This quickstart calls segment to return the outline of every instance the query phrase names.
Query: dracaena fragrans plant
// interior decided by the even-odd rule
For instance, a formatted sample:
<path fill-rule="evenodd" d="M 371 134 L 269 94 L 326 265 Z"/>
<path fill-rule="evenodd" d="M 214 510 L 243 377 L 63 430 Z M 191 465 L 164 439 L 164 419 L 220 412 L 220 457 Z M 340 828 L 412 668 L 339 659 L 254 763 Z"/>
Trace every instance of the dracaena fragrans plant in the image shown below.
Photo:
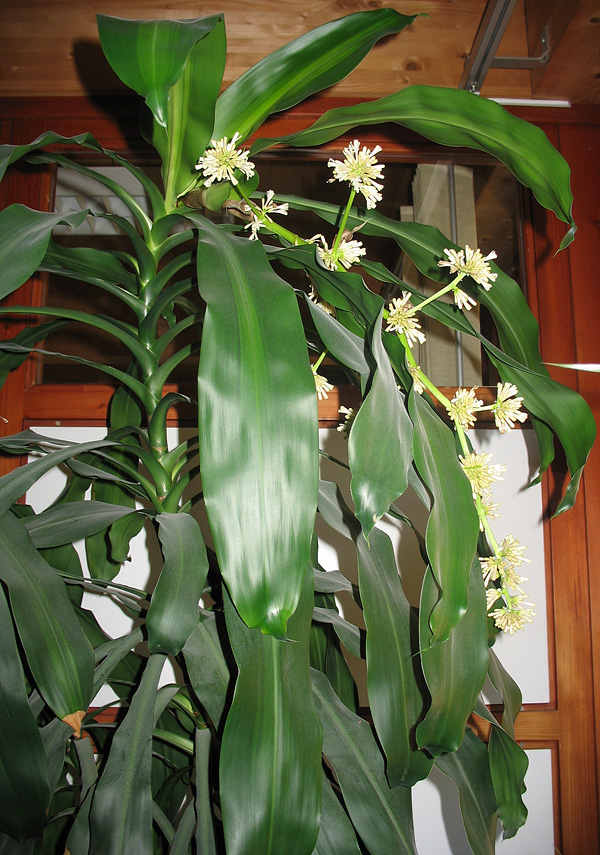
<path fill-rule="evenodd" d="M 594 433 L 591 413 L 577 394 L 551 380 L 538 353 L 536 325 L 518 285 L 477 248 L 458 247 L 433 227 L 389 219 L 376 210 L 385 189 L 385 153 L 352 139 L 329 160 L 331 180 L 348 188 L 347 204 L 311 200 L 260 189 L 256 154 L 275 145 L 316 147 L 368 123 L 395 122 L 444 145 L 476 147 L 498 158 L 569 228 L 562 247 L 574 237 L 568 167 L 540 131 L 480 97 L 461 91 L 414 86 L 373 102 L 329 110 L 307 129 L 283 139 L 260 137 L 263 120 L 343 78 L 381 37 L 397 33 L 414 20 L 388 8 L 351 15 L 316 29 L 261 61 L 219 95 L 227 51 L 223 16 L 185 21 L 131 21 L 99 16 L 100 43 L 116 74 L 146 102 L 143 131 L 162 161 L 162 186 L 86 133 L 68 139 L 50 131 L 29 144 L 1 148 L 2 171 L 21 157 L 34 164 L 57 164 L 95 178 L 127 206 L 131 219 L 103 213 L 124 231 L 130 249 L 68 248 L 52 239 L 55 224 L 79 225 L 92 212 L 45 213 L 14 204 L 0 213 L 1 294 L 6 297 L 38 270 L 103 289 L 129 318 L 45 306 L 34 309 L 40 320 L 0 346 L 4 374 L 43 348 L 48 333 L 75 321 L 110 332 L 130 353 L 129 369 L 98 365 L 116 384 L 104 440 L 75 444 L 26 431 L 4 438 L 1 449 L 34 458 L 0 480 L 0 646 L 0 802 L 2 851 L 58 853 L 226 853 L 230 855 L 328 855 L 414 853 L 411 788 L 436 767 L 457 783 L 466 830 L 474 854 L 493 851 L 498 816 L 505 836 L 515 835 L 527 815 L 521 798 L 527 760 L 513 732 L 521 694 L 493 652 L 497 632 L 515 633 L 534 617 L 519 574 L 526 547 L 502 527 L 492 490 L 504 467 L 473 446 L 470 431 L 481 411 L 490 409 L 501 433 L 528 418 L 536 431 L 543 469 L 551 462 L 554 436 L 563 448 L 573 477 L 558 510 L 571 506 Z M 479 340 L 500 375 L 495 402 L 485 405 L 476 388 L 459 388 L 450 400 L 417 363 L 415 344 L 424 344 L 423 315 Z M 331 366 L 338 364 L 358 391 L 361 406 L 340 408 L 351 478 L 351 508 L 334 482 L 319 480 L 318 399 L 331 393 Z M 425 568 L 418 608 L 407 601 L 390 539 L 378 523 L 387 514 L 403 520 L 394 504 L 410 484 L 426 509 L 427 525 L 417 534 Z M 176 365 L 196 354 L 198 363 L 197 430 L 192 438 L 169 446 L 165 418 L 183 394 L 164 390 Z M 125 586 L 118 576 L 132 537 L 144 526 L 160 547 L 163 562 L 153 588 Z M 368 258 L 368 235 L 392 240 L 440 288 L 432 297 L 420 293 Z M 358 561 L 358 584 L 319 565 L 316 517 L 351 543 Z M 117 600 L 137 620 L 126 636 L 111 639 L 81 600 L 82 589 Z M 94 150 L 135 177 L 149 200 L 149 214 L 118 183 L 76 161 L 77 146 Z M 42 474 L 59 465 L 68 467 L 68 486 L 47 510 L 37 514 L 19 500 Z M 342 647 L 365 659 L 370 717 L 361 717 Z M 468 319 L 475 303 L 486 305 L 498 330 L 499 346 L 487 340 Z M 122 700 L 117 718 L 101 722 L 93 699 L 107 683 Z M 501 723 L 490 715 L 479 694 L 488 675 L 504 701 Z M 339 614 L 335 594 L 342 591 L 357 600 L 366 631 Z M 316 224 L 310 234 L 286 228 L 292 210 L 311 211 Z M 466 724 L 473 711 L 492 724 L 487 745 Z M 398 290 L 386 301 L 362 279 L 363 271 Z M 160 686 L 166 660 L 176 664 L 177 682 Z M 286 281 L 290 269 L 306 272 L 305 290 Z M 85 571 L 73 544 L 83 538 L 88 551 Z M 32 315 L 31 308 L 11 305 L 1 312 Z M 204 516 L 211 530 L 208 545 L 197 520 Z"/>

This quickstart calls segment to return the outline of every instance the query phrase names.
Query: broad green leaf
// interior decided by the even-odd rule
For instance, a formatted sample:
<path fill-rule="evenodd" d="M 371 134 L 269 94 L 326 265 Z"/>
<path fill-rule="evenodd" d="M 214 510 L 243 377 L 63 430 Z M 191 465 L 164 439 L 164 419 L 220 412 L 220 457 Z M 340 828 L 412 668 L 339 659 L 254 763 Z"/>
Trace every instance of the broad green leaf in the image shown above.
<path fill-rule="evenodd" d="M 302 855 L 312 852 L 317 838 L 321 799 L 321 756 L 322 730 L 312 703 L 309 673 L 309 644 L 312 607 L 312 572 L 310 566 L 305 574 L 303 595 L 296 611 L 289 621 L 288 642 L 264 635 L 257 629 L 248 629 L 240 619 L 227 596 L 225 602 L 228 633 L 239 670 L 232 703 L 226 721 L 222 739 L 220 763 L 221 804 L 227 855 Z"/>
<path fill-rule="evenodd" d="M 88 210 L 63 214 L 37 211 L 20 204 L 14 204 L 0 211 L 0 228 L 3 238 L 0 248 L 0 266 L 3 272 L 2 281 L 0 288 L 0 300 L 17 290 L 40 267 L 48 246 L 53 228 L 61 223 L 75 228 L 85 221 Z"/>
<path fill-rule="evenodd" d="M 368 540 L 370 532 L 375 524 L 388 510 L 390 505 L 404 493 L 408 484 L 408 470 L 412 462 L 412 425 L 403 400 L 398 391 L 392 368 L 381 338 L 381 308 L 370 335 L 371 352 L 376 364 L 369 391 L 355 417 L 349 436 L 349 461 L 352 474 L 351 490 L 356 509 L 356 516 L 360 521 L 364 535 Z"/>
<path fill-rule="evenodd" d="M 429 606 L 430 610 L 425 617 L 431 629 L 431 638 L 422 631 L 421 647 L 426 647 L 448 638 L 451 631 L 460 621 L 467 607 L 470 570 L 476 550 L 479 528 L 479 523 L 472 497 L 471 487 L 461 468 L 456 454 L 453 434 L 429 404 L 412 390 L 409 397 L 409 411 L 414 425 L 413 446 L 415 466 L 433 499 L 425 536 L 428 557 L 439 591 L 438 596 Z"/>
<path fill-rule="evenodd" d="M 420 644 L 422 668 L 431 697 L 431 705 L 424 719 L 417 727 L 416 736 L 418 745 L 436 758 L 442 753 L 455 751 L 461 744 L 467 719 L 473 710 L 486 677 L 488 660 L 487 631 L 487 617 L 485 591 L 479 561 L 474 559 L 472 566 L 467 610 L 459 623 L 451 629 L 448 640 L 431 643 L 428 617 L 439 596 L 439 591 L 430 569 L 426 573 L 423 583 L 420 608 Z"/>
<path fill-rule="evenodd" d="M 161 652 L 176 655 L 181 651 L 199 619 L 199 603 L 208 572 L 208 561 L 205 544 L 197 521 L 190 514 L 184 513 L 173 514 L 163 513 L 156 517 L 164 561 L 160 576 L 153 593 L 146 620 L 149 650 L 155 653 Z"/>
<path fill-rule="evenodd" d="M 93 695 L 95 696 L 112 675 L 118 678 L 119 674 L 123 675 L 123 669 L 121 665 L 125 659 L 131 660 L 131 650 L 143 640 L 141 628 L 137 627 L 131 632 L 120 638 L 108 641 L 101 646 L 103 657 L 95 669 L 94 676 Z M 126 676 L 131 676 L 139 670 L 139 654 L 134 656 L 138 660 Z M 95 655 L 97 662 L 100 651 L 96 647 Z"/>
<path fill-rule="evenodd" d="M 194 803 L 190 802 L 182 813 L 176 829 L 169 855 L 189 855 L 191 842 L 193 837 L 196 824 L 196 815 Z"/>
<path fill-rule="evenodd" d="M 212 735 L 210 730 L 197 729 L 195 735 L 195 764 L 196 794 L 195 803 L 196 821 L 195 840 L 197 853 L 204 855 L 217 855 L 217 851 L 213 821 L 212 798 L 210 771 L 210 756 Z"/>
<path fill-rule="evenodd" d="M 46 454 L 41 458 L 18 468 L 0 478 L 0 515 L 4 514 L 43 474 L 63 462 L 84 452 L 115 445 L 115 442 L 108 440 L 98 440 L 80 444 L 70 443 L 64 447 Z M 24 446 L 35 439 L 35 432 L 31 431 L 24 435 L 20 434 L 7 439 L 19 440 Z"/>
<path fill-rule="evenodd" d="M 24 525 L 9 513 L 0 518 L 0 577 L 7 587 L 12 611 L 28 663 L 40 694 L 60 719 L 84 714 L 90 704 L 94 663 L 92 651 L 73 612 L 63 583 L 54 569 L 47 564 L 33 545 Z M 76 720 L 73 727 L 76 732 L 79 728 Z"/>
<path fill-rule="evenodd" d="M 47 762 L 43 744 L 35 719 L 29 707 L 24 674 L 22 668 L 11 616 L 4 592 L 0 585 L 0 657 L 2 664 L 0 671 L 0 802 L 2 806 L 0 813 L 0 830 L 21 842 L 39 835 L 46 820 L 46 813 L 50 799 Z"/>
<path fill-rule="evenodd" d="M 323 674 L 313 670 L 312 675 L 313 691 L 324 734 L 323 752 L 333 767 L 340 785 L 346 808 L 357 832 L 371 855 L 416 855 L 412 817 L 411 792 L 409 787 L 390 788 L 385 775 L 384 759 L 369 725 L 362 719 L 350 711 L 337 697 Z"/>
<path fill-rule="evenodd" d="M 440 755 L 435 762 L 436 767 L 454 782 L 458 788 L 461 812 L 467 836 L 473 855 L 495 855 L 495 834 L 497 821 L 496 804 L 490 772 L 486 747 L 468 727 L 458 751 Z"/>
<path fill-rule="evenodd" d="M 271 114 L 291 107 L 312 94 L 333 85 L 350 73 L 379 39 L 400 31 L 412 23 L 416 16 L 404 16 L 389 7 L 370 11 L 356 13 L 330 22 L 312 30 L 265 57 L 236 80 L 217 100 L 214 135 L 217 140 L 225 136 L 231 138 L 237 131 L 244 140 Z"/>
<path fill-rule="evenodd" d="M 131 539 L 143 528 L 144 518 L 141 514 L 132 514 L 123 517 L 112 524 L 107 530 L 99 532 L 88 537 L 85 544 L 88 567 L 91 576 L 96 579 L 112 580 L 119 573 L 122 563 L 128 558 Z M 122 506 L 134 512 L 135 500 L 131 490 L 118 478 L 122 474 L 119 466 L 123 464 L 135 467 L 130 476 L 134 481 L 138 463 L 132 463 L 132 457 L 135 453 L 140 439 L 135 434 L 128 439 L 133 443 L 134 447 L 130 449 L 113 449 L 112 460 L 99 459 L 95 461 L 98 468 L 106 473 L 92 483 L 92 499 Z M 109 407 L 107 428 L 110 433 L 131 426 L 139 427 L 142 423 L 143 415 L 139 401 L 126 386 L 121 386 L 116 390 L 111 399 Z M 128 367 L 128 374 L 133 375 L 137 372 L 132 361 Z"/>
<path fill-rule="evenodd" d="M 348 330 L 334 318 L 306 296 L 306 302 L 316 329 L 328 352 L 335 359 L 346 367 L 358 372 L 365 383 L 370 375 L 371 369 L 365 357 L 365 341 Z"/>
<path fill-rule="evenodd" d="M 194 165 L 209 143 L 213 129 L 215 105 L 224 72 L 226 49 L 224 20 L 222 15 L 196 19 L 137 21 L 98 15 L 98 27 L 102 46 L 109 63 L 122 81 L 144 98 L 153 116 L 153 127 L 148 136 L 161 155 L 168 208 L 174 205 L 177 196 L 183 194 L 194 182 Z"/>
<path fill-rule="evenodd" d="M 349 819 L 338 798 L 334 793 L 330 782 L 323 772 L 322 803 L 322 814 L 319 834 L 313 855 L 352 855 L 360 855 L 360 850 L 352 824 Z"/>
<path fill-rule="evenodd" d="M 361 658 L 361 632 L 355 625 L 344 619 L 337 609 L 331 609 L 315 607 L 313 611 L 313 620 L 319 623 L 323 623 L 331 625 L 334 629 L 339 639 L 349 652 L 358 658 Z"/>
<path fill-rule="evenodd" d="M 50 793 L 54 795 L 63 771 L 67 747 L 72 734 L 72 728 L 56 717 L 39 730 L 46 756 Z M 76 740 L 76 743 L 86 740 Z"/>
<path fill-rule="evenodd" d="M 139 687 L 133 696 L 127 714 L 113 737 L 109 753 L 96 786 L 90 813 L 90 855 L 148 855 L 152 850 L 152 798 L 151 783 L 152 761 L 152 736 L 154 724 L 154 702 L 158 683 L 165 661 L 165 655 L 155 654 L 148 659 Z"/>
<path fill-rule="evenodd" d="M 502 726 L 509 735 L 514 738 L 514 723 L 522 705 L 522 694 L 517 684 L 506 670 L 492 649 L 489 652 L 488 673 L 489 679 L 502 698 L 504 708 L 502 719 Z"/>
<path fill-rule="evenodd" d="M 427 692 L 411 640 L 416 638 L 416 618 L 404 594 L 398 573 L 393 546 L 388 536 L 378 529 L 372 529 L 368 548 L 358 543 L 360 593 L 367 632 L 366 641 L 367 685 L 370 708 L 378 737 L 387 758 L 386 773 L 391 786 L 412 786 L 429 775 L 433 760 L 418 749 L 415 735 L 416 727 L 424 712 Z"/>
<path fill-rule="evenodd" d="M 18 353 L 4 353 L 0 354 L 0 386 L 4 384 L 10 372 L 24 363 L 29 356 L 29 352 L 28 348 L 44 340 L 47 336 L 60 329 L 68 322 L 60 319 L 57 319 L 40 324 L 35 327 L 26 327 L 10 340 L 17 344 L 24 346 L 25 350 Z"/>
<path fill-rule="evenodd" d="M 514 837 L 519 828 L 523 826 L 527 818 L 528 811 L 522 799 L 522 795 L 526 790 L 524 780 L 529 764 L 528 758 L 524 750 L 501 728 L 492 726 L 489 743 L 489 760 L 491 776 L 498 807 L 498 814 L 503 826 L 503 839 Z"/>
<path fill-rule="evenodd" d="M 571 212 L 573 199 L 570 188 L 570 170 L 565 160 L 551 144 L 541 129 L 512 115 L 504 108 L 496 103 L 464 90 L 414 85 L 375 101 L 331 110 L 319 118 L 310 128 L 297 134 L 275 140 L 256 140 L 252 148 L 253 153 L 277 143 L 298 146 L 317 146 L 334 139 L 353 127 L 390 122 L 398 123 L 442 145 L 474 148 L 492 155 L 505 164 L 521 183 L 532 190 L 540 204 L 552 211 L 571 228 L 560 245 L 564 249 L 572 240 L 576 229 Z"/>
<path fill-rule="evenodd" d="M 204 612 L 186 642 L 182 650 L 189 681 L 195 694 L 217 729 L 220 725 L 226 701 L 229 694 L 232 675 L 221 645 L 224 628 L 218 629 L 216 615 Z"/>
<path fill-rule="evenodd" d="M 272 272 L 260 243 L 234 237 L 204 218 L 191 216 L 199 229 L 198 278 L 200 293 L 207 304 L 199 366 L 200 459 L 206 508 L 222 573 L 237 610 L 249 627 L 260 627 L 263 632 L 284 638 L 287 620 L 296 608 L 308 559 L 315 517 L 318 478 L 317 399 L 296 298 L 292 289 Z"/>
<path fill-rule="evenodd" d="M 74 542 L 91 534 L 103 530 L 110 524 L 126 515 L 131 514 L 130 508 L 93 501 L 82 501 L 56 505 L 24 521 L 26 527 L 34 545 L 38 548 L 52 547 Z"/>

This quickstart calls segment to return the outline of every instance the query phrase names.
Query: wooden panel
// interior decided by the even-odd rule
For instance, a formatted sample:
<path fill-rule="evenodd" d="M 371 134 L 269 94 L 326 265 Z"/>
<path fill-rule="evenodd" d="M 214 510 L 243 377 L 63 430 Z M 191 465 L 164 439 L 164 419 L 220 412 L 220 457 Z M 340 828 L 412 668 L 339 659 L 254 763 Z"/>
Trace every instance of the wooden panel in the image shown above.
<path fill-rule="evenodd" d="M 552 560 L 547 569 L 552 578 L 556 653 L 556 694 L 559 719 L 560 802 L 562 843 L 556 843 L 563 855 L 599 852 L 596 762 L 596 732 L 594 724 L 594 683 L 592 665 L 589 543 L 598 524 L 598 517 L 589 529 L 583 493 L 574 509 L 550 521 L 547 527 Z M 572 252 L 580 237 L 569 251 L 553 256 L 564 231 L 563 226 L 536 206 L 534 210 L 534 225 L 528 257 L 528 280 L 530 301 L 539 319 L 542 357 L 549 362 L 577 362 L 580 335 L 574 307 L 579 299 L 577 292 L 594 288 L 593 278 L 580 283 L 580 276 L 572 267 Z M 565 480 L 564 464 L 560 459 L 552 468 L 549 480 L 549 510 L 554 509 Z M 584 150 L 567 154 L 579 181 L 591 185 L 591 164 Z M 564 369 L 551 369 L 552 376 L 564 383 L 579 388 L 578 375 Z M 590 300 L 587 305 L 587 321 L 596 332 L 593 346 L 597 347 L 598 309 Z M 547 126 L 545 130 L 555 145 L 560 143 L 557 127 Z M 581 221 L 581 232 L 589 237 L 588 210 Z M 598 129 L 587 128 L 583 133 L 598 138 Z M 580 203 L 586 205 L 585 193 Z"/>
<path fill-rule="evenodd" d="M 198 4 L 195 0 L 106 0 L 101 4 L 88 0 L 75 3 L 71 0 L 2 0 L 0 13 L 0 95 L 80 95 L 86 92 L 118 91 L 120 85 L 103 57 L 96 33 L 95 13 L 99 9 L 105 14 L 134 18 L 188 18 L 225 12 L 228 37 L 228 59 L 224 81 L 227 86 L 261 58 L 312 28 L 353 12 L 385 5 L 406 14 L 425 13 L 407 31 L 384 40 L 347 79 L 331 89 L 328 94 L 361 98 L 376 98 L 415 83 L 457 87 L 462 74 L 465 57 L 470 49 L 487 0 L 462 0 L 458 3 L 441 0 L 392 0 L 382 3 L 371 0 L 317 0 L 308 5 L 302 0 L 228 0 Z M 493 70 L 484 94 L 510 97 L 530 97 L 529 72 Z M 520 0 L 502 45 L 502 53 L 521 56 L 527 51 L 523 1 Z"/>
<path fill-rule="evenodd" d="M 533 39 L 539 39 L 539 33 L 544 24 L 549 22 L 552 55 L 547 67 L 543 71 L 537 70 L 532 73 L 532 93 L 535 98 L 553 98 L 566 99 L 579 104 L 600 104 L 600 7 L 597 0 L 552 0 L 527 0 L 528 24 L 531 20 L 532 52 L 539 52 L 533 44 Z"/>

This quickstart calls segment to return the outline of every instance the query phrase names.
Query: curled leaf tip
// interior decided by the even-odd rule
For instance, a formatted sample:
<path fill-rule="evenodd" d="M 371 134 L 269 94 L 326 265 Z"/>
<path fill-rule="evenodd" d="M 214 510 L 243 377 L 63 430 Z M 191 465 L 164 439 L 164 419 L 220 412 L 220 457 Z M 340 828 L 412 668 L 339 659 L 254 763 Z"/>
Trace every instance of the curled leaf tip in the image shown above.
<path fill-rule="evenodd" d="M 81 724 L 86 711 L 79 710 L 74 713 L 69 714 L 61 719 L 72 728 L 76 737 L 81 738 Z"/>

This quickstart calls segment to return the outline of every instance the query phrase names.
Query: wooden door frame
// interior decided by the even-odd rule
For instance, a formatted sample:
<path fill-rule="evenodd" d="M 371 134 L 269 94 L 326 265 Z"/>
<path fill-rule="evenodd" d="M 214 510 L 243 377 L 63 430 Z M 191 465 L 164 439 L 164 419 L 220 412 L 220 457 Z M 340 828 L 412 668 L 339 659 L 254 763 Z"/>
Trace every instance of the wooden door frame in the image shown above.
<path fill-rule="evenodd" d="M 556 493 L 565 482 L 564 464 L 558 460 L 543 479 L 551 698 L 548 704 L 528 704 L 517 720 L 516 736 L 526 749 L 550 748 L 554 759 L 555 845 L 563 855 L 593 855 L 600 852 L 598 785 L 600 762 L 596 733 L 600 733 L 600 575 L 593 572 L 593 530 L 600 522 L 600 450 L 593 450 L 574 510 L 549 520 Z M 582 107 L 569 109 L 512 109 L 515 113 L 541 126 L 571 164 L 576 201 L 575 217 L 581 228 L 570 250 L 554 258 L 564 227 L 527 196 L 524 202 L 524 246 L 529 302 L 539 324 L 542 356 L 552 362 L 600 362 L 597 286 L 599 253 L 597 188 L 600 184 L 600 108 Z M 67 137 L 88 129 L 108 148 L 144 163 L 152 154 L 138 136 L 136 110 L 129 99 L 59 98 L 0 99 L 0 143 L 28 143 L 49 127 Z M 30 361 L 11 375 L 0 392 L 0 411 L 9 421 L 1 426 L 3 433 L 15 433 L 26 424 L 59 421 L 64 424 L 102 423 L 112 388 L 108 386 L 62 387 L 35 384 L 35 362 Z M 366 145 L 381 144 L 395 160 L 465 163 L 473 161 L 473 151 L 444 149 L 410 133 L 384 126 L 360 132 Z M 0 185 L 0 209 L 17 200 L 38 209 L 47 209 L 53 190 L 50 169 L 16 167 Z M 317 98 L 270 121 L 263 135 L 280 136 L 302 129 L 327 108 L 349 102 Z M 584 394 L 598 419 L 600 412 L 600 383 L 597 375 L 580 375 L 561 369 L 551 369 L 552 376 Z M 14 304 L 37 305 L 42 298 L 43 282 L 35 277 L 7 300 Z M 320 425 L 331 426 L 338 424 L 339 389 L 320 408 Z M 0 337 L 14 336 L 15 323 L 0 318 Z M 84 151 L 81 158 L 93 162 L 98 156 Z M 3 462 L 8 469 L 19 462 L 11 459 Z M 329 147 L 339 151 L 339 141 Z"/>

